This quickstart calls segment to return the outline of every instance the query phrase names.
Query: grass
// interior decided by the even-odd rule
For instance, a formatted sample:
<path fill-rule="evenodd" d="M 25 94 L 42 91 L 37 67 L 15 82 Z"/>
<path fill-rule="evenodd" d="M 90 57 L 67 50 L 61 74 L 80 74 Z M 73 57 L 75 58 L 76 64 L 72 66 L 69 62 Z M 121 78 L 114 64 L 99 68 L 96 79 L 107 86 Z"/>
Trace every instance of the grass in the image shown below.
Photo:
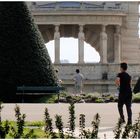
<path fill-rule="evenodd" d="M 42 121 L 34 121 L 32 122 L 25 122 L 25 126 L 33 126 L 42 127 L 46 124 Z"/>
<path fill-rule="evenodd" d="M 43 121 L 39 121 L 27 122 L 26 120 L 25 124 L 24 133 L 23 131 L 24 134 L 22 135 L 25 135 L 21 138 L 25 139 L 23 138 L 28 139 L 24 136 L 27 134 L 28 134 L 30 130 L 33 130 L 34 133 L 30 136 L 30 139 L 42 138 L 41 139 L 43 138 L 44 140 L 44 138 L 51 139 L 51 135 L 50 137 L 49 133 L 45 133 L 43 129 L 41 128 L 43 128 L 45 124 Z M 10 125 L 11 126 L 17 127 L 16 126 L 16 122 L 14 121 L 9 121 Z M 13 138 L 10 134 L 9 132 L 6 137 L 6 139 L 13 139 Z M 55 133 L 57 139 L 58 136 L 59 138 L 59 134 Z M 65 135 L 65 138 L 69 138 L 69 136 L 67 135 Z M 3 125 L 5 121 L 2 121 Z M 34 128 L 34 127 L 38 127 L 39 128 Z"/>
<path fill-rule="evenodd" d="M 42 127 L 46 124 L 42 121 L 31 121 L 33 122 L 26 121 L 25 123 L 25 127 L 30 126 L 28 127 L 32 126 L 30 127 L 34 126 L 38 127 Z M 11 126 L 15 126 L 16 124 L 16 122 L 14 121 L 9 121 L 9 122 Z M 3 125 L 5 122 L 6 121 L 2 121 Z"/>
<path fill-rule="evenodd" d="M 35 134 L 31 135 L 30 139 L 31 138 L 46 138 L 47 136 L 45 132 L 43 131 L 45 130 L 40 129 L 46 124 L 42 121 L 36 121 L 30 122 L 26 121 L 25 123 L 24 134 L 25 136 L 28 132 L 29 133 L 30 130 L 33 129 L 34 133 Z M 16 122 L 14 121 L 9 121 L 10 125 L 11 126 L 17 127 L 16 126 Z M 8 139 L 14 138 L 10 135 L 10 133 L 5 137 Z M 3 125 L 5 121 L 2 121 Z M 31 128 L 33 127 L 37 127 L 39 128 Z"/>
<path fill-rule="evenodd" d="M 37 138 L 45 138 L 46 136 L 45 132 L 42 130 L 38 128 L 36 129 L 34 129 L 34 137 Z M 24 129 L 27 130 L 23 133 L 28 133 L 29 129 Z"/>
<path fill-rule="evenodd" d="M 46 138 L 46 135 L 44 131 L 39 128 L 35 128 L 34 130 L 33 128 L 34 134 L 29 138 Z M 25 135 L 32 129 L 29 128 L 24 128 L 24 135 Z M 14 137 L 10 136 L 10 134 L 9 133 L 6 137 L 6 139 L 10 139 Z"/>

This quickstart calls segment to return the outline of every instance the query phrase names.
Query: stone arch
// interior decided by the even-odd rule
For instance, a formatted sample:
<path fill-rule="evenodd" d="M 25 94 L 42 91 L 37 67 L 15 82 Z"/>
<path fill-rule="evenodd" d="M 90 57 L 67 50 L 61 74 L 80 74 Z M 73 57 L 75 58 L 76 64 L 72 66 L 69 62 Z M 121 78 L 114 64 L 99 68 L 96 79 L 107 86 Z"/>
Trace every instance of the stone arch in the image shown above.
<path fill-rule="evenodd" d="M 85 25 L 84 28 L 85 38 L 85 42 L 89 44 L 93 47 L 99 52 L 99 39 L 100 27 L 101 29 L 100 25 Z M 79 25 L 60 25 L 59 29 L 60 33 L 60 37 L 73 37 L 77 39 L 78 37 L 79 29 Z M 53 25 L 38 25 L 40 31 L 44 39 L 45 43 L 47 43 L 52 40 L 54 40 L 54 30 L 55 26 Z"/>
<path fill-rule="evenodd" d="M 100 41 L 101 25 L 94 25 L 86 24 L 88 25 L 84 25 L 85 42 L 91 45 L 99 54 L 101 57 L 100 50 Z M 115 26 L 113 25 L 110 25 L 106 26 L 106 32 L 108 37 L 107 46 L 107 59 L 108 63 L 113 63 L 114 61 L 114 40 Z M 79 25 L 60 25 L 59 28 L 60 34 L 60 38 L 63 37 L 73 37 L 77 39 L 78 37 L 79 29 Z M 45 41 L 45 43 L 50 42 L 48 41 L 54 40 L 55 25 L 38 25 L 39 28 Z"/>

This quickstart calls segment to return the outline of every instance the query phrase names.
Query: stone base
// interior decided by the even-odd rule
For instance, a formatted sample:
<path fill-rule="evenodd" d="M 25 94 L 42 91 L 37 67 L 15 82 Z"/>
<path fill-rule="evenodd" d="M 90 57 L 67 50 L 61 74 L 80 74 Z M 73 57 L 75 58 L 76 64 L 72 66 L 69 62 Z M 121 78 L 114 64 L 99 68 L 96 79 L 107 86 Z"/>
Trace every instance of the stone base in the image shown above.
<path fill-rule="evenodd" d="M 93 93 L 97 92 L 102 94 L 106 93 L 115 94 L 117 91 L 117 86 L 116 88 L 115 83 L 112 79 L 112 81 L 107 81 L 108 80 L 104 81 L 85 81 L 83 89 L 83 93 Z M 71 93 L 69 94 L 73 93 L 71 94 L 75 93 L 74 90 L 74 83 L 73 81 L 69 81 L 69 83 L 66 79 L 65 81 L 64 79 L 63 84 L 62 86 L 66 87 L 66 92 Z M 133 81 L 132 88 L 133 90 L 134 85 L 136 82 L 137 81 Z"/>
<path fill-rule="evenodd" d="M 55 68 L 59 70 L 59 74 L 60 80 L 61 78 L 63 82 L 63 86 L 65 86 L 67 90 L 67 92 L 72 93 L 74 93 L 74 86 L 73 75 L 75 74 L 75 70 L 78 69 L 80 69 L 81 73 L 83 74 L 85 78 L 84 83 L 84 89 L 83 89 L 85 93 L 91 93 L 95 92 L 104 93 L 116 93 L 117 91 L 117 89 L 114 82 L 117 74 L 119 72 L 119 64 L 62 64 L 58 65 L 54 64 Z M 140 72 L 140 64 L 129 64 L 128 67 L 128 72 L 132 77 L 132 85 L 134 86 L 135 83 L 139 76 Z"/>

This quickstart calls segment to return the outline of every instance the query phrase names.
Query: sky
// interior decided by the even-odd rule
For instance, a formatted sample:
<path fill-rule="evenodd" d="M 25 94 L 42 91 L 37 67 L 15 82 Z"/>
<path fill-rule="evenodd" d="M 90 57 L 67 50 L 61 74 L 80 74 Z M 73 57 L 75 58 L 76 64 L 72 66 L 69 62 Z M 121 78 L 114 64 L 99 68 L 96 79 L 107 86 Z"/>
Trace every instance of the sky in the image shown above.
<path fill-rule="evenodd" d="M 65 61 L 63 60 L 68 60 L 70 64 L 71 63 L 77 63 L 78 61 L 78 39 L 70 38 L 61 38 L 60 41 L 60 60 Z M 84 61 L 88 63 L 98 63 L 100 61 L 100 57 L 98 52 L 90 45 L 85 42 L 84 43 Z M 47 48 L 52 61 L 53 63 L 54 61 L 54 40 L 49 42 L 46 45 Z"/>

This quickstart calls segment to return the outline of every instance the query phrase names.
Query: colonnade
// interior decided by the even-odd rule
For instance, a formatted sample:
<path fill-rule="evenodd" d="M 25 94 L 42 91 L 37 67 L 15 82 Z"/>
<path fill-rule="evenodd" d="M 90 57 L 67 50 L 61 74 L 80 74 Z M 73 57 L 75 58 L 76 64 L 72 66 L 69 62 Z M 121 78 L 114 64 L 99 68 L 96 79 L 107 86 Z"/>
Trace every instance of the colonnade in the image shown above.
<path fill-rule="evenodd" d="M 108 37 L 106 31 L 106 27 L 108 26 L 104 25 L 101 25 L 100 40 L 99 39 L 100 51 L 99 49 L 100 56 L 101 58 L 100 63 L 104 64 L 108 63 L 107 58 L 107 45 Z M 121 38 L 120 29 L 120 25 L 115 25 L 114 42 L 114 63 L 120 63 L 121 59 L 121 53 L 120 55 L 121 45 Z M 84 45 L 85 35 L 83 31 L 84 27 L 84 25 L 79 25 L 78 42 L 78 49 L 79 53 L 78 58 L 78 62 L 79 64 L 83 64 L 84 62 Z M 60 64 L 60 33 L 59 26 L 61 25 L 55 25 L 54 40 L 55 44 L 54 42 L 55 48 L 55 59 L 54 63 L 56 64 Z"/>

